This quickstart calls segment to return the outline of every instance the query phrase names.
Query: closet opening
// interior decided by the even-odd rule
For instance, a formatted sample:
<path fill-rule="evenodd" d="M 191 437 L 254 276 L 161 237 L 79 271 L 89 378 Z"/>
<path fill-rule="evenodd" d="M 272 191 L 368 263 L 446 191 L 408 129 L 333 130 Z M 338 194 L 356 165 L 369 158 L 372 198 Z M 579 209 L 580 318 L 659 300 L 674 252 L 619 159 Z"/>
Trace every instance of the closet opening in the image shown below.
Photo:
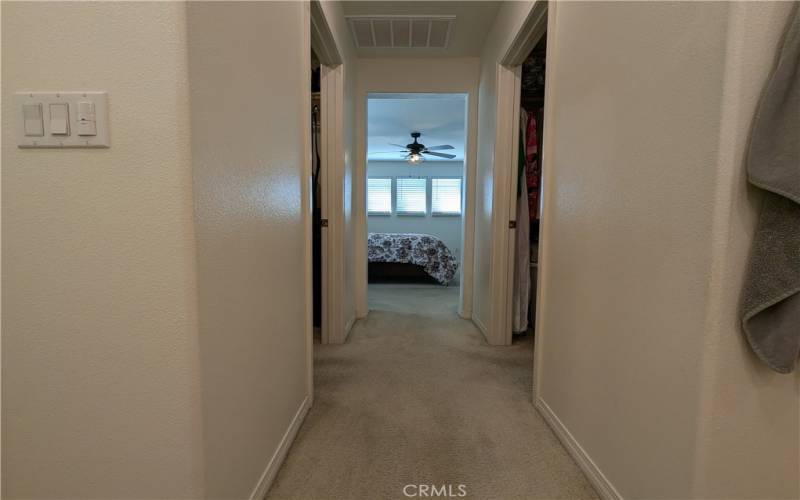
<path fill-rule="evenodd" d="M 545 93 L 546 51 L 547 37 L 545 32 L 524 60 L 520 67 L 519 138 L 516 201 L 515 205 L 516 223 L 513 291 L 512 320 L 513 341 L 518 341 L 535 333 L 537 283 L 539 266 L 539 256 L 542 180 L 541 174 Z"/>
<path fill-rule="evenodd" d="M 321 64 L 312 47 L 311 52 L 311 161 L 312 168 L 311 173 L 312 217 L 312 295 L 313 307 L 312 320 L 314 342 L 321 342 L 322 318 L 322 297 L 323 291 L 322 268 L 322 229 L 323 225 L 322 212 L 322 189 L 321 174 L 322 170 L 321 137 Z"/>
<path fill-rule="evenodd" d="M 462 280 L 462 254 L 465 214 L 466 173 L 465 169 L 467 94 L 407 93 L 402 94 L 370 93 L 367 97 L 366 200 L 368 281 L 367 292 L 369 308 L 412 313 L 422 307 L 432 307 L 453 312 L 457 318 Z"/>

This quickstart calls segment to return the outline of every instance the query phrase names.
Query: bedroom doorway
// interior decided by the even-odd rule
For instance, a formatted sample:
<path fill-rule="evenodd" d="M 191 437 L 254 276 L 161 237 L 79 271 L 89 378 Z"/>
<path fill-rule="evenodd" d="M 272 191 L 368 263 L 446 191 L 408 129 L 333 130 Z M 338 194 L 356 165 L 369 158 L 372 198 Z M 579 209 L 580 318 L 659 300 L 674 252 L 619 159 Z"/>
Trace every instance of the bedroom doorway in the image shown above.
<path fill-rule="evenodd" d="M 412 312 L 429 303 L 443 310 L 458 312 L 463 272 L 463 253 L 465 226 L 467 221 L 466 192 L 467 93 L 369 93 L 367 97 L 366 164 L 367 283 L 368 308 Z"/>

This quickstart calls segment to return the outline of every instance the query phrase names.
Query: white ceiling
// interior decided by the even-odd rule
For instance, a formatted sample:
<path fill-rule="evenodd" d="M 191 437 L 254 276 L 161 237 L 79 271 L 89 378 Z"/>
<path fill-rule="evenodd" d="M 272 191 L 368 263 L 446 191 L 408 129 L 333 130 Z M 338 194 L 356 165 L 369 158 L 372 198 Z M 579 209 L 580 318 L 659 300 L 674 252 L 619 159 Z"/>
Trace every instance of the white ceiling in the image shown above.
<path fill-rule="evenodd" d="M 436 48 L 357 48 L 359 57 L 372 58 L 395 57 L 478 57 L 481 52 L 486 36 L 493 22 L 501 2 L 497 1 L 343 1 L 345 15 L 393 16 L 400 15 L 456 15 L 456 20 L 450 36 L 448 47 L 444 49 Z"/>
<path fill-rule="evenodd" d="M 465 138 L 466 94 L 370 94 L 368 102 L 367 137 L 368 161 L 402 161 L 405 153 L 383 154 L 375 154 L 379 152 L 398 151 L 396 147 L 389 146 L 389 142 L 404 145 L 413 142 L 410 134 L 413 130 L 423 133 L 418 141 L 427 146 L 433 146 L 447 144 L 452 145 L 455 149 L 440 152 L 457 155 L 453 160 L 464 160 Z M 446 161 L 448 160 L 427 156 L 425 161 Z"/>

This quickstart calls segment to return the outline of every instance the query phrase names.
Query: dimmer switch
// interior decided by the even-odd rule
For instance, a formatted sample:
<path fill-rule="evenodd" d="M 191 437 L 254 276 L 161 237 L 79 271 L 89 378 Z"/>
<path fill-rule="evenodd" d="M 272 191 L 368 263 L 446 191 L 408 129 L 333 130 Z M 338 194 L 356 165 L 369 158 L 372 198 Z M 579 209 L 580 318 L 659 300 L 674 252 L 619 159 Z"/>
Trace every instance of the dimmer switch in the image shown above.
<path fill-rule="evenodd" d="M 78 101 L 77 120 L 77 134 L 80 136 L 97 136 L 95 108 L 94 103 L 87 101 Z"/>

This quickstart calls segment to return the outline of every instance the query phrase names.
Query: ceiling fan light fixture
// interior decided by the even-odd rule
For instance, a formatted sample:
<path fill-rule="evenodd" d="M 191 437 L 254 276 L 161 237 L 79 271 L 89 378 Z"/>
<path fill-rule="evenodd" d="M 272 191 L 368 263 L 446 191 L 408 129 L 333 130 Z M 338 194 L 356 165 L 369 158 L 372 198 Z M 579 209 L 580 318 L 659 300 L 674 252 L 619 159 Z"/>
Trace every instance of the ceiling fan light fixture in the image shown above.
<path fill-rule="evenodd" d="M 412 153 L 408 158 L 408 163 L 413 165 L 421 163 L 424 161 L 424 157 L 421 154 L 417 153 Z"/>

